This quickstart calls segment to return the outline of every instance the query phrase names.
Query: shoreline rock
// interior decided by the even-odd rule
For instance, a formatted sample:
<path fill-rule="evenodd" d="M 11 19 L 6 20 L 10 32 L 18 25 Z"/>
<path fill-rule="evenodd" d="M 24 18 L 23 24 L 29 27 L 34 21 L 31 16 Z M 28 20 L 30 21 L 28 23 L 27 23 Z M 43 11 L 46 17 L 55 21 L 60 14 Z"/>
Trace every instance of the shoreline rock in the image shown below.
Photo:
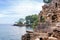
<path fill-rule="evenodd" d="M 12 26 L 26 26 L 23 24 L 15 24 Z"/>
<path fill-rule="evenodd" d="M 23 24 L 13 24 L 13 26 L 22 26 L 31 27 L 31 25 Z"/>

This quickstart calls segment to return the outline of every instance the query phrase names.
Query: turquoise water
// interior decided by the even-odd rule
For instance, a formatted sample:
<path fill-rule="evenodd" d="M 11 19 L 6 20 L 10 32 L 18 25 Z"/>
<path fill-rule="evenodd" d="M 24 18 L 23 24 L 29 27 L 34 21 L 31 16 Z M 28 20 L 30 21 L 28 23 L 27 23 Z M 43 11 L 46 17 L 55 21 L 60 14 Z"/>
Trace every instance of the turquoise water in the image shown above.
<path fill-rule="evenodd" d="M 23 27 L 21 27 L 13 26 L 9 24 L 8 25 L 6 24 L 0 24 L 0 40 L 21 40 L 21 36 L 25 34 L 26 32 L 26 30 L 30 29 L 28 30 L 32 29 L 28 27 L 29 28 Z"/>

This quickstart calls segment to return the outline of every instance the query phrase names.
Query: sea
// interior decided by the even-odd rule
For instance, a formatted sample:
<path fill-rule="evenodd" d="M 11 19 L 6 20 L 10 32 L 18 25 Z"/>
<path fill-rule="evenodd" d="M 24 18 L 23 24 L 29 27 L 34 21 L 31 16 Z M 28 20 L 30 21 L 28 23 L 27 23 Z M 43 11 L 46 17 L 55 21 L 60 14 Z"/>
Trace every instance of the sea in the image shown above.
<path fill-rule="evenodd" d="M 34 30 L 30 27 L 29 27 L 21 26 L 23 27 L 19 26 L 14 26 L 11 24 L 0 24 L 0 40 L 21 40 L 22 36 L 23 35 L 27 32 L 25 31 L 32 31 Z"/>

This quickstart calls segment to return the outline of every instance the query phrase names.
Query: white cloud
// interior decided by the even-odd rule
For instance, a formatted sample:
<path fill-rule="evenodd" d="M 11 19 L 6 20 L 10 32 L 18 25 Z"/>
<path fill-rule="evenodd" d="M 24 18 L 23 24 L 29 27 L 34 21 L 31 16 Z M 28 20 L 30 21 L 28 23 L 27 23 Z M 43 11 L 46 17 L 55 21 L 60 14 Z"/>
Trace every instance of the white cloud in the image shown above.
<path fill-rule="evenodd" d="M 5 17 L 7 15 L 1 14 L 0 13 L 0 17 Z"/>
<path fill-rule="evenodd" d="M 5 13 L 9 14 L 10 13 L 14 13 L 19 16 L 23 16 L 21 17 L 25 16 L 24 17 L 28 15 L 34 14 L 38 14 L 42 8 L 41 8 L 43 4 L 44 3 L 40 3 L 35 1 L 22 1 L 24 2 L 16 3 L 12 6 L 11 6 L 7 9 L 3 10 L 5 11 Z M 13 16 L 15 16 L 14 14 Z M 15 5 L 16 4 L 18 5 Z M 12 16 L 12 15 L 11 14 L 11 16 Z"/>
<path fill-rule="evenodd" d="M 3 21 L 5 21 L 6 24 L 6 21 L 9 21 L 8 23 L 10 23 L 14 21 L 14 22 L 19 19 L 18 18 L 23 18 L 28 15 L 27 15 L 38 14 L 42 8 L 42 5 L 44 5 L 44 3 L 40 3 L 36 1 L 31 1 L 31 0 L 28 0 L 28 1 L 26 0 L 26 1 L 23 0 L 23 1 L 20 0 L 19 2 L 15 2 L 15 1 L 10 1 L 11 4 L 13 4 L 7 8 L 3 10 L 0 11 L 0 18 L 2 22 L 0 22 L 1 23 L 3 22 L 4 23 Z M 4 17 L 5 19 L 4 20 L 2 19 L 1 18 Z M 8 18 L 8 20 L 7 19 Z M 17 19 L 15 20 L 15 19 Z M 21 2 L 20 1 L 21 1 Z M 15 20 L 15 21 L 14 21 Z"/>

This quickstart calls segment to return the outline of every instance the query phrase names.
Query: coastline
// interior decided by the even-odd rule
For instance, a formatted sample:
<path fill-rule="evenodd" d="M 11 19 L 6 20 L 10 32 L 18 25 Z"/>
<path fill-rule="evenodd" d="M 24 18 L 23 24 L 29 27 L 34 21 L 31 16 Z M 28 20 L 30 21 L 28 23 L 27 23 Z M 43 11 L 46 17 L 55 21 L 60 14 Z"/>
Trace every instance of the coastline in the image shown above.
<path fill-rule="evenodd" d="M 13 26 L 26 26 L 23 24 L 13 24 Z"/>
<path fill-rule="evenodd" d="M 27 27 L 32 25 L 22 24 L 13 24 L 13 26 L 26 26 Z"/>

